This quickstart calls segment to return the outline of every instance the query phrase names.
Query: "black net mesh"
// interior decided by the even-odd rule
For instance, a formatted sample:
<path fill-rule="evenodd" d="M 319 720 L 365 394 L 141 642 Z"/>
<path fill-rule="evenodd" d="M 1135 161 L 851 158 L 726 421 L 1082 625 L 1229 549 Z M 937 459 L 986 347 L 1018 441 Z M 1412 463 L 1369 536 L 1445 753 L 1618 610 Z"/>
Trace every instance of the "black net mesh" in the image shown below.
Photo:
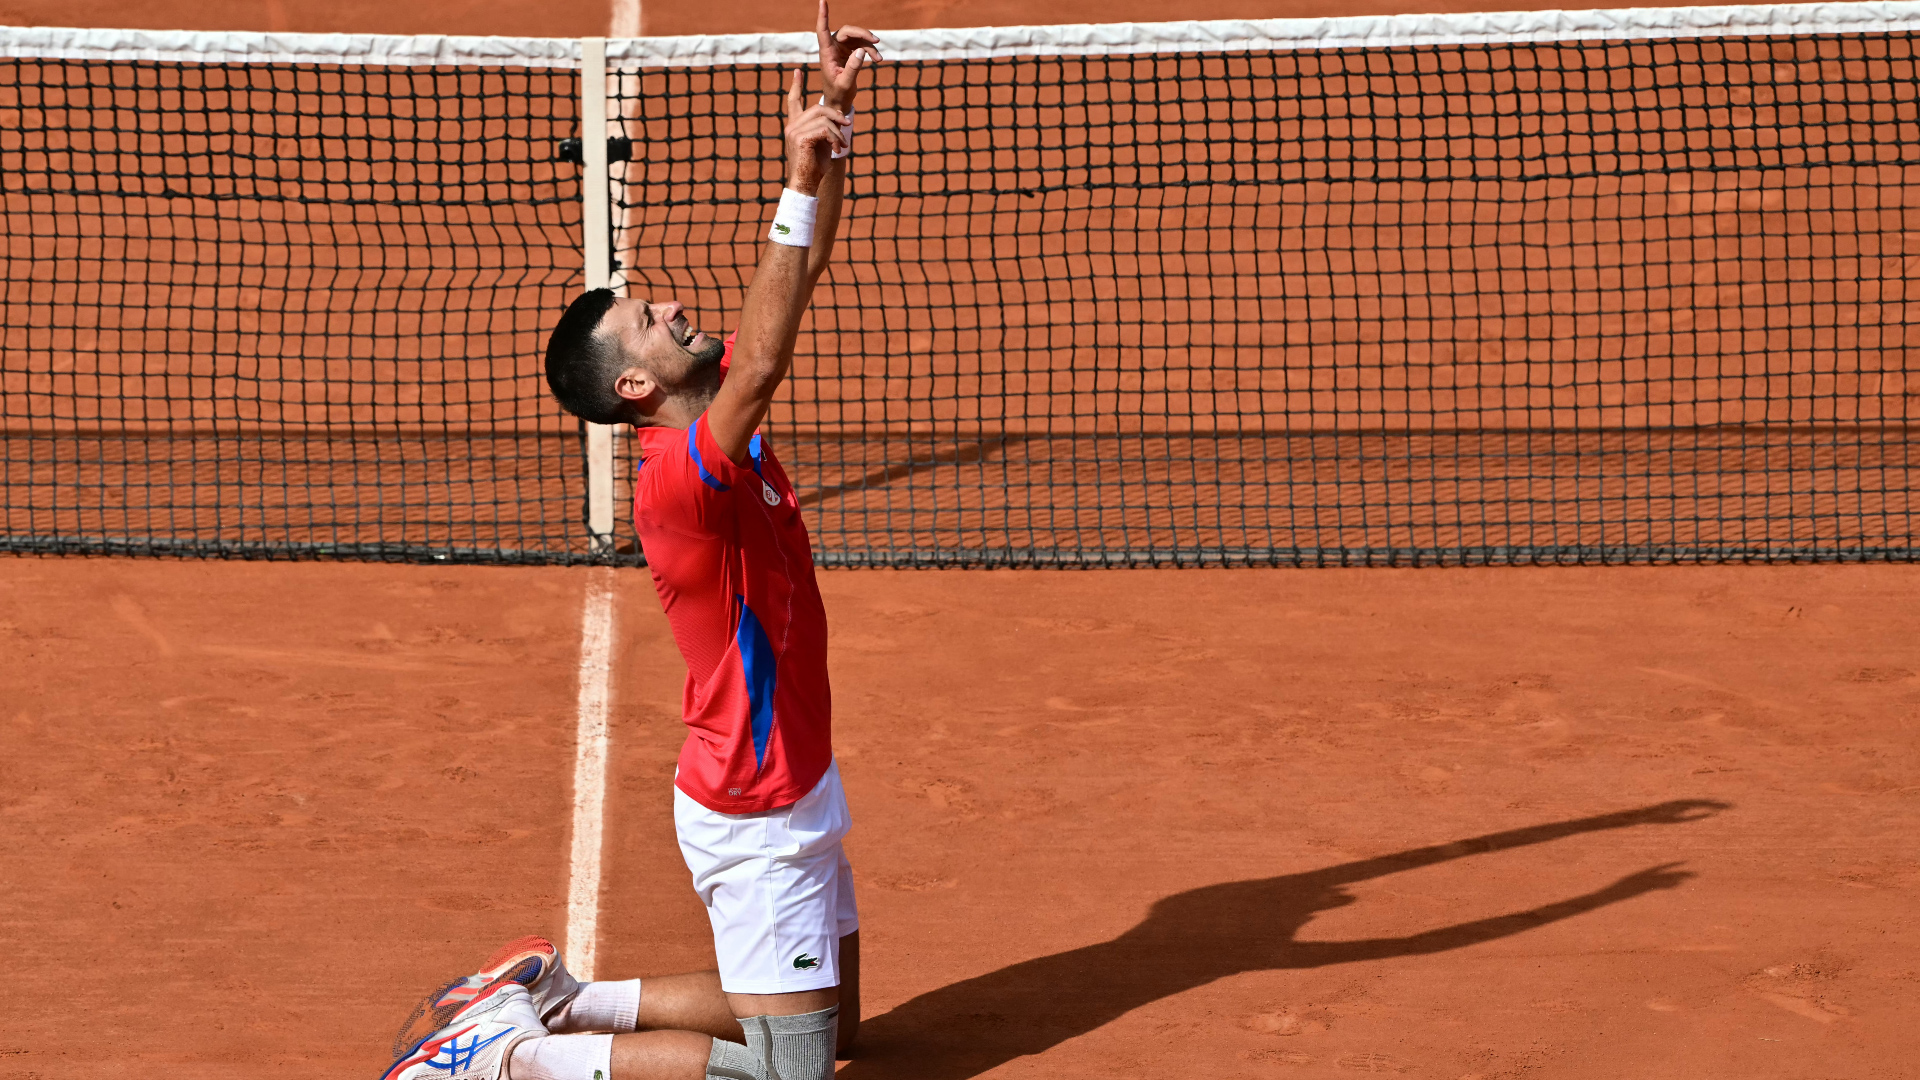
<path fill-rule="evenodd" d="M 840 254 L 821 287 L 771 434 L 800 486 L 823 563 L 856 565 L 1132 565 L 1914 558 L 1913 435 L 1920 385 L 1906 377 L 1920 216 L 1920 97 L 1911 36 L 1726 39 L 885 64 L 872 72 Z M 635 294 L 683 299 L 707 328 L 730 330 L 780 186 L 780 69 L 636 71 L 621 84 L 634 149 L 617 245 Z"/>
<path fill-rule="evenodd" d="M 821 562 L 838 565 L 1142 565 L 1915 558 L 1911 438 L 1920 390 L 1908 377 L 1909 263 L 1920 251 L 1920 87 L 1911 36 L 1875 35 L 888 63 L 871 72 L 843 237 L 768 431 L 801 490 Z M 588 560 L 579 428 L 548 401 L 538 374 L 546 330 L 581 281 L 578 166 L 553 163 L 554 141 L 577 134 L 575 72 L 0 60 L 0 209 L 7 227 L 2 549 L 535 561 Z M 615 253 L 636 295 L 682 298 L 708 331 L 731 331 L 782 178 L 778 132 L 784 73 L 772 67 L 688 67 L 622 75 L 620 104 L 638 160 L 618 166 Z M 623 510 L 618 559 L 638 557 Z M 621 438 L 621 501 L 633 462 Z"/>
<path fill-rule="evenodd" d="M 0 550 L 491 561 L 563 561 L 585 555 L 579 426 L 543 399 L 539 370 L 546 325 L 581 283 L 579 169 L 552 161 L 555 141 L 577 129 L 578 73 L 477 69 L 63 61 L 0 59 L 0 220 L 4 221 L 3 463 Z"/>

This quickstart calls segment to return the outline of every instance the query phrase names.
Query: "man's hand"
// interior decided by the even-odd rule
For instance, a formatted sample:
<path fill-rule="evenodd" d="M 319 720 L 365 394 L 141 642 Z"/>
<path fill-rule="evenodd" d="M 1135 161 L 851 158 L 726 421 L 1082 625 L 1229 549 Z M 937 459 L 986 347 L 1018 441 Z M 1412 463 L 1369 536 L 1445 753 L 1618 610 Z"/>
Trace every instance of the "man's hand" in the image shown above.
<path fill-rule="evenodd" d="M 785 135 L 788 175 L 786 187 L 804 195 L 814 196 L 828 168 L 832 152 L 841 147 L 841 128 L 846 122 L 845 113 L 829 105 L 806 106 L 804 102 L 804 73 L 795 69 L 790 85 L 787 101 L 787 117 Z M 858 67 L 857 55 L 848 70 Z"/>
<path fill-rule="evenodd" d="M 829 9 L 827 0 L 819 0 L 816 32 L 820 49 L 820 70 L 823 77 L 823 96 L 825 103 L 844 111 L 851 111 L 857 91 L 857 75 L 863 64 L 879 61 L 878 38 L 869 31 L 849 24 L 837 33 L 830 33 Z"/>

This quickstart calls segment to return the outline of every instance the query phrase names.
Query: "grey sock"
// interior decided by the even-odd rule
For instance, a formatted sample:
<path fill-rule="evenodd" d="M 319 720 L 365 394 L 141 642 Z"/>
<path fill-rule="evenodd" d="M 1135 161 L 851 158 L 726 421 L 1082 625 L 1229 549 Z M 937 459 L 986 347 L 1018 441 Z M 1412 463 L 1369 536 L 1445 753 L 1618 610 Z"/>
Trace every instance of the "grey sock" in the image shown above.
<path fill-rule="evenodd" d="M 832 1080 L 834 1072 L 838 1006 L 814 1012 L 791 1016 L 771 1016 L 756 1018 L 765 1024 L 770 1036 L 774 1080 Z"/>
<path fill-rule="evenodd" d="M 707 1080 L 773 1080 L 762 1055 L 743 1045 L 725 1041 L 715 1038 L 712 1042 L 707 1070 Z M 750 1033 L 755 1029 L 744 1024 L 743 1025 Z"/>

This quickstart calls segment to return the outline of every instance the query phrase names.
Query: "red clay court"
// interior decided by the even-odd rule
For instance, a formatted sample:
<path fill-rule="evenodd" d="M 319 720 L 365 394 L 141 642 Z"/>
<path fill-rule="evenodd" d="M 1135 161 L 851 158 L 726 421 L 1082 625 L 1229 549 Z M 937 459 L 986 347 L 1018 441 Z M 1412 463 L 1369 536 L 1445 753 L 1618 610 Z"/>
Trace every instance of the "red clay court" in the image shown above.
<path fill-rule="evenodd" d="M 1777 545 L 1753 564 L 1063 570 L 825 569 L 838 751 L 855 819 L 865 1014 L 849 1080 L 970 1080 L 972 1077 L 1899 1078 L 1920 1058 L 1920 571 L 1910 553 L 1912 416 L 1903 322 L 1909 165 L 1774 188 L 1738 173 L 1725 187 L 1579 195 L 1595 221 L 1642 212 L 1685 223 L 1702 265 L 1731 265 L 1742 235 L 1800 223 L 1763 257 L 1811 275 L 1780 301 L 1861 336 L 1796 336 L 1768 323 L 1770 294 L 1729 278 L 1670 283 L 1697 358 L 1761 346 L 1797 350 L 1805 370 L 1714 370 L 1702 363 L 1691 399 L 1606 401 L 1583 365 L 1620 357 L 1476 353 L 1451 359 L 1494 388 L 1531 364 L 1572 373 L 1566 397 L 1450 399 L 1387 380 L 1322 386 L 1311 381 L 1325 354 L 1358 371 L 1417 322 L 1436 338 L 1467 340 L 1458 323 L 1369 308 L 1413 271 L 1351 262 L 1259 264 L 1256 251 L 1300 243 L 1293 213 L 1192 184 L 1160 206 L 1074 204 L 1009 188 L 912 219 L 885 193 L 859 250 L 902 254 L 933 276 L 899 282 L 876 254 L 825 300 L 817 331 L 913 340 L 922 365 L 820 371 L 789 403 L 791 465 L 835 565 L 883 563 L 956 541 L 1033 552 L 1468 550 L 1550 536 L 1571 561 L 1645 545 Z M 612 676 L 595 973 L 645 976 L 711 965 L 709 928 L 675 847 L 669 806 L 683 668 L 644 570 L 625 566 L 0 557 L 0 922 L 15 953 L 15 1014 L 0 1027 L 0 1078 L 251 1077 L 264 1070 L 371 1077 L 421 990 L 526 932 L 564 939 L 571 867 L 583 601 L 612 590 Z M 312 397 L 297 439 L 306 470 L 261 478 L 263 426 L 282 417 L 215 418 L 140 453 L 9 475 L 9 482 L 108 490 L 132 477 L 163 499 L 173 477 L 274 484 L 291 493 L 242 525 L 269 540 L 295 536 L 300 500 L 349 475 L 412 501 L 333 520 L 345 540 L 446 536 L 418 507 L 551 499 L 563 512 L 540 521 L 565 533 L 581 492 L 575 431 L 502 396 L 465 402 Z M 1295 272 L 1352 336 L 1270 342 L 1301 382 L 1247 383 L 1169 359 L 1186 343 L 1123 334 L 1074 342 L 994 390 L 1006 416 L 967 415 L 965 365 L 1008 354 L 977 322 L 909 324 L 926 305 L 1002 282 L 976 267 L 999 246 L 1017 263 L 1023 198 L 1034 237 L 1085 230 L 1090 216 L 1164 245 L 1115 252 L 1039 252 L 1144 281 Z M 576 36 L 606 32 L 604 5 L 0 12 L 15 24 Z M 732 250 L 755 212 L 674 166 L 647 181 L 672 195 L 622 223 L 637 250 Z M 836 18 L 888 27 L 1325 14 L 1248 5 L 836 8 Z M 1205 319 L 1258 346 L 1262 321 L 1221 294 L 1040 296 L 1018 310 L 1034 329 L 1152 302 L 1169 320 Z M 501 422 L 492 459 L 526 472 L 441 476 L 409 488 L 419 460 L 451 462 L 447 425 L 479 417 Z M 788 29 L 776 4 L 645 12 L 649 35 Z M 716 311 L 738 296 L 732 258 L 641 261 L 648 286 L 694 289 Z M 1379 421 L 1369 428 L 1197 430 L 1188 420 L 1338 410 Z M 126 412 L 5 431 L 17 445 L 115 441 Z M 1630 262 L 1613 237 L 1570 238 L 1616 260 L 1568 269 L 1559 285 L 1613 297 Z M 1368 204 L 1438 224 L 1457 192 L 1396 188 Z M 61 529 L 112 529 L 116 512 L 10 502 L 7 527 L 63 513 Z M 395 431 L 390 442 L 329 438 L 321 428 L 371 408 Z M 384 356 L 289 370 L 387 386 Z M 1545 313 L 1617 339 L 1635 315 L 1617 308 Z M 520 227 L 578 235 L 578 207 L 526 211 Z M 1787 412 L 1739 413 L 1743 390 L 1779 378 Z M 228 502 L 179 509 L 186 532 L 232 525 Z M 303 221 L 347 249 L 384 225 Z M 1524 222 L 1481 222 L 1493 249 L 1534 242 Z M 97 401 L 165 401 L 164 380 L 97 393 Z M 535 328 L 495 324 L 485 346 L 513 356 Z M 702 108 L 758 82 L 670 89 Z M 477 277 L 405 285 L 472 303 Z M 1681 384 L 1679 373 L 1605 369 L 1636 388 Z M 559 290 L 578 264 L 520 267 Z M 424 330 L 402 318 L 365 331 L 386 341 Z M 1839 207 L 1819 192 L 1870 190 L 1879 202 Z M 1684 447 L 1654 425 L 1712 426 Z M 551 163 L 528 164 L 529 182 L 569 182 Z M 1295 89 L 1328 72 L 1262 72 Z M 285 341 L 318 340 L 325 320 L 292 326 Z M 1040 152 L 1014 169 L 1069 166 Z"/>
<path fill-rule="evenodd" d="M 849 845 L 862 891 L 866 1022 L 851 1077 L 1222 1075 L 1228 1076 L 1899 1077 L 1914 1057 L 1916 750 L 1915 574 L 1910 566 L 1404 570 L 826 573 L 842 765 L 858 824 Z M 585 570 L 18 560 L 5 564 L 5 909 L 22 970 L 46 981 L 54 1007 L 23 1011 L 5 1031 L 5 1076 L 255 1076 L 261 1067 L 372 1075 L 414 995 L 513 934 L 564 929 L 576 634 Z M 622 573 L 600 969 L 621 975 L 710 964 L 709 930 L 674 849 L 666 790 L 678 744 L 678 659 L 646 579 Z"/>

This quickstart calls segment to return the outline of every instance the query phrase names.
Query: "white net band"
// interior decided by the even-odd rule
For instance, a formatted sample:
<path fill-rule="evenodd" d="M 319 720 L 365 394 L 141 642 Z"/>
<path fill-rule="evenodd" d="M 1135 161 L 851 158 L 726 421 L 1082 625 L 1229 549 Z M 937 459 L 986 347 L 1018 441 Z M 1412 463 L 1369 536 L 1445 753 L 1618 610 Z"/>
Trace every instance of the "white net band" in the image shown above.
<path fill-rule="evenodd" d="M 1363 16 L 1313 19 L 1230 20 L 882 31 L 887 58 L 897 61 L 943 61 L 1028 55 L 1122 55 L 1191 52 L 1243 52 L 1594 40 L 1637 40 L 1693 37 L 1892 33 L 1920 29 L 1920 0 L 1886 2 Z M 227 63 L 257 62 L 427 66 L 457 65 L 578 68 L 581 54 L 577 39 L 81 29 L 49 27 L 0 27 L 0 57 Z M 814 36 L 806 32 L 610 39 L 605 47 L 609 66 L 624 69 L 723 65 L 804 64 L 817 58 Z"/>

